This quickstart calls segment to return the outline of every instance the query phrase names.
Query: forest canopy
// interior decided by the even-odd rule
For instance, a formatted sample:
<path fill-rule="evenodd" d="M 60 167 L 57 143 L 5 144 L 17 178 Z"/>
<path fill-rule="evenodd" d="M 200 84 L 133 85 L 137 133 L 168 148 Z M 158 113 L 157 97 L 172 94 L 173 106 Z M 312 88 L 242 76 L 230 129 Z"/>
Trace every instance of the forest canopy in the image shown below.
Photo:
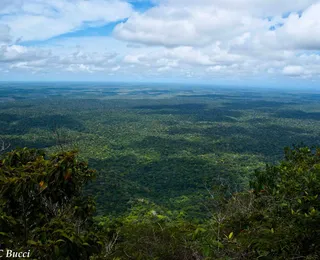
<path fill-rule="evenodd" d="M 95 215 L 95 203 L 93 198 L 87 197 L 83 191 L 84 186 L 95 177 L 95 172 L 72 151 L 48 155 L 43 151 L 35 149 L 18 149 L 3 155 L 0 161 L 0 234 L 1 248 L 9 248 L 16 251 L 31 251 L 32 259 L 189 259 L 320 259 L 320 149 L 311 149 L 307 147 L 296 147 L 291 149 L 286 147 L 283 161 L 274 165 L 267 165 L 265 169 L 255 171 L 247 191 L 233 193 L 230 197 L 224 195 L 223 186 L 212 188 L 209 207 L 210 217 L 202 221 L 190 220 L 182 213 L 171 212 L 147 200 L 141 200 L 131 208 L 130 213 L 115 218 Z"/>
<path fill-rule="evenodd" d="M 273 90 L 250 88 L 205 87 L 180 85 L 116 84 L 68 84 L 1 83 L 0 91 L 0 251 L 7 249 L 30 253 L 33 259 L 105 259 L 116 260 L 123 259 L 194 260 L 227 259 L 319 259 L 319 151 L 310 147 L 320 147 L 320 94 L 316 91 Z"/>

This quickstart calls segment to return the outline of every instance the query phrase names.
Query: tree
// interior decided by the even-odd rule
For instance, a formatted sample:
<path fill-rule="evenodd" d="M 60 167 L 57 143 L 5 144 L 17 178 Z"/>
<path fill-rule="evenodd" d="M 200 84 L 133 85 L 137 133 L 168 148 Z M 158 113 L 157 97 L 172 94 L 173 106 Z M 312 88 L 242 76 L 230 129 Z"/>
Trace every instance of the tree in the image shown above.
<path fill-rule="evenodd" d="M 103 238 L 93 220 L 95 209 L 95 203 L 92 198 L 83 196 L 82 189 L 85 184 L 94 178 L 95 172 L 84 162 L 77 160 L 76 152 L 66 152 L 48 156 L 43 151 L 24 148 L 7 153 L 0 162 L 0 241 L 2 241 L 2 247 L 23 251 L 31 250 L 32 257 L 36 259 L 88 259 L 92 255 L 101 251 L 103 243 Z"/>
<path fill-rule="evenodd" d="M 238 256 L 245 256 L 245 259 L 254 259 L 258 258 L 269 259 L 319 259 L 320 255 L 320 155 L 320 149 L 314 150 L 307 147 L 296 147 L 293 149 L 286 148 L 284 160 L 279 165 L 267 166 L 265 170 L 260 171 L 256 171 L 250 185 L 253 191 L 236 195 L 229 202 L 227 206 L 228 214 L 229 218 L 225 227 L 225 233 L 234 232 L 235 236 L 232 242 L 227 244 L 230 250 L 230 246 L 237 252 Z"/>
<path fill-rule="evenodd" d="M 6 150 L 10 148 L 11 144 L 6 142 L 2 139 L 0 137 L 0 154 L 4 153 Z"/>

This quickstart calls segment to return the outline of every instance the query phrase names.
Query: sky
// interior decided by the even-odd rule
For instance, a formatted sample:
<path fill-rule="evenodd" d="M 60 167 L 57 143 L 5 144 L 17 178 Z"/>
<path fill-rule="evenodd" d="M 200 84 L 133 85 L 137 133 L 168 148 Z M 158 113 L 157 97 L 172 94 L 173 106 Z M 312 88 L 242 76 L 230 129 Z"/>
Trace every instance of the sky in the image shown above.
<path fill-rule="evenodd" d="M 239 85 L 320 86 L 320 0 L 314 0 L 125 0 L 0 0 L 0 81 L 108 81 L 197 82 Z"/>

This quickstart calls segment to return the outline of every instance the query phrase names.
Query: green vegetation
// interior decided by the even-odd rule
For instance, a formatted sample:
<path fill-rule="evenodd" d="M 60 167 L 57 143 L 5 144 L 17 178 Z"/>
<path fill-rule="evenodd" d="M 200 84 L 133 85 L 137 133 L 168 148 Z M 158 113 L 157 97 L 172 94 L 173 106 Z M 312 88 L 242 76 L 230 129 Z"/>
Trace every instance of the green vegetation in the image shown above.
<path fill-rule="evenodd" d="M 213 185 L 228 184 L 227 194 L 246 189 L 254 169 L 264 167 L 265 163 L 275 162 L 281 159 L 283 147 L 301 143 L 320 146 L 320 94 L 271 91 L 260 91 L 245 89 L 232 89 L 179 86 L 171 86 L 170 90 L 165 86 L 156 86 L 152 88 L 145 86 L 81 84 L 38 85 L 34 83 L 0 87 L 0 139 L 11 144 L 11 148 L 25 147 L 46 149 L 50 153 L 56 153 L 60 151 L 78 150 L 81 158 L 87 161 L 98 173 L 96 181 L 86 186 L 87 194 L 96 196 L 98 214 L 118 216 L 127 212 L 138 200 L 144 198 L 171 211 L 184 211 L 191 218 L 208 217 L 207 206 L 208 191 Z"/>
<path fill-rule="evenodd" d="M 5 248 L 12 248 L 16 251 L 31 251 L 33 259 L 195 259 L 319 259 L 320 253 L 320 150 L 312 151 L 308 148 L 286 149 L 285 158 L 278 166 L 267 166 L 265 170 L 256 171 L 250 184 L 253 190 L 235 194 L 227 199 L 223 196 L 222 185 L 213 191 L 211 203 L 211 216 L 201 223 L 187 220 L 182 212 L 178 215 L 170 211 L 165 211 L 158 206 L 142 199 L 127 216 L 114 219 L 103 217 L 93 218 L 94 202 L 80 195 L 81 186 L 93 177 L 93 171 L 88 169 L 85 163 L 77 161 L 73 152 L 62 153 L 47 158 L 42 151 L 24 149 L 8 153 L 0 162 L 0 192 L 1 197 L 0 220 L 1 227 L 0 238 Z"/>
<path fill-rule="evenodd" d="M 287 149 L 281 164 L 283 147 L 302 143 L 306 146 L 320 147 L 320 95 L 315 93 L 282 92 L 278 91 L 259 92 L 247 89 L 194 88 L 174 86 L 169 90 L 163 86 L 106 86 L 66 85 L 52 86 L 18 85 L 0 86 L 0 153 L 19 147 L 31 147 L 2 155 L 0 174 L 0 199 L 1 205 L 0 244 L 20 250 L 31 248 L 35 259 L 99 259 L 301 259 L 319 259 L 319 152 L 308 148 Z M 89 170 L 85 161 L 98 173 Z"/>
<path fill-rule="evenodd" d="M 81 196 L 81 187 L 94 177 L 94 171 L 88 169 L 85 163 L 76 161 L 75 152 L 68 152 L 55 155 L 48 158 L 45 153 L 37 150 L 29 150 L 25 148 L 8 153 L 0 162 L 0 224 L 1 228 L 0 239 L 2 247 L 24 252 L 32 249 L 32 257 L 40 259 L 86 259 L 91 255 L 100 251 L 102 247 L 99 235 L 99 230 L 93 225 L 93 214 L 95 210 L 95 204 L 92 199 Z"/>
<path fill-rule="evenodd" d="M 186 221 L 183 216 L 173 216 L 170 212 L 165 213 L 149 204 L 137 208 L 128 216 L 120 221 L 117 229 L 117 235 L 121 237 L 120 242 L 114 246 L 114 251 L 111 255 L 117 256 L 121 259 L 273 259 L 320 259 L 320 202 L 319 198 L 320 186 L 320 150 L 312 151 L 307 147 L 286 150 L 284 159 L 279 165 L 267 166 L 265 170 L 256 171 L 250 185 L 252 190 L 234 194 L 226 200 L 221 194 L 221 188 L 213 191 L 214 197 L 211 201 L 212 215 L 202 224 Z"/>

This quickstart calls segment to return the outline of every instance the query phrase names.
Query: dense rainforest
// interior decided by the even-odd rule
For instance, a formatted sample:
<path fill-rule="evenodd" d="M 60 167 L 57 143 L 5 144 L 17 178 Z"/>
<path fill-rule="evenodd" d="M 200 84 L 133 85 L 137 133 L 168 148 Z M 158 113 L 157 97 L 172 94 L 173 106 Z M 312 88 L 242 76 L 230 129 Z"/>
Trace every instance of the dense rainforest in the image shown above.
<path fill-rule="evenodd" d="M 211 216 L 202 222 L 190 221 L 182 214 L 175 214 L 147 201 L 141 200 L 140 205 L 136 205 L 126 217 L 113 218 L 99 216 L 94 218 L 95 204 L 93 199 L 82 194 L 80 189 L 95 176 L 95 172 L 89 169 L 87 164 L 77 159 L 75 152 L 66 152 L 48 156 L 42 151 L 26 148 L 7 153 L 0 162 L 0 223 L 1 227 L 0 238 L 2 248 L 9 248 L 18 251 L 31 251 L 32 259 L 320 259 L 320 202 L 319 198 L 320 182 L 320 149 L 312 150 L 306 147 L 291 149 L 286 149 L 284 159 L 281 163 L 255 172 L 250 183 L 251 190 L 235 193 L 229 198 L 224 197 L 223 185 L 212 191 L 210 212 Z"/>
<path fill-rule="evenodd" d="M 261 90 L 242 88 L 215 88 L 191 86 L 168 86 L 80 84 L 3 84 L 0 90 L 0 250 L 30 251 L 32 259 L 238 259 L 319 259 L 320 151 L 315 147 L 320 147 L 320 94 L 315 91 Z"/>

